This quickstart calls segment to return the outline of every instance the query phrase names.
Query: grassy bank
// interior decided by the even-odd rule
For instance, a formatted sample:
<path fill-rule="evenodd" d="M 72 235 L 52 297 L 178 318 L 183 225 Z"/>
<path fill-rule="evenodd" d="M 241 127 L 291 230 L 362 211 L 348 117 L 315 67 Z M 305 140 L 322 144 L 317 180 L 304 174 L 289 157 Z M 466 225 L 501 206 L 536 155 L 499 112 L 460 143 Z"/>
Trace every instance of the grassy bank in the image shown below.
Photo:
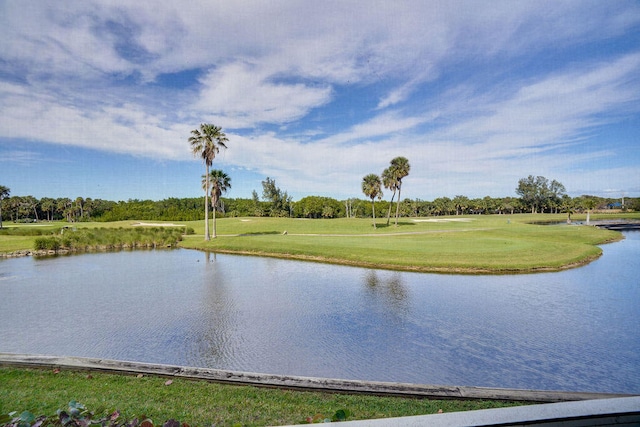
<path fill-rule="evenodd" d="M 31 248 L 38 253 L 52 252 L 57 253 L 81 252 L 103 250 L 174 247 L 181 241 L 184 234 L 192 230 L 185 227 L 102 227 L 98 228 L 92 227 L 59 227 L 23 227 L 7 229 L 3 234 L 5 238 L 0 238 L 0 249 L 5 248 L 16 250 L 23 249 L 19 246 L 24 242 L 32 243 Z"/>
<path fill-rule="evenodd" d="M 29 411 L 36 415 L 55 415 L 58 409 L 66 409 L 69 402 L 75 400 L 83 404 L 99 418 L 112 413 L 117 409 L 123 419 L 151 417 L 155 425 L 160 425 L 167 420 L 174 419 L 192 426 L 259 425 L 275 425 L 298 424 L 319 414 L 324 418 L 331 418 L 339 409 L 350 412 L 349 420 L 394 417 L 436 413 L 440 410 L 448 412 L 511 406 L 517 404 L 495 401 L 431 400 L 423 399 L 304 392 L 219 384 L 173 378 L 171 384 L 166 385 L 168 379 L 151 376 L 137 377 L 98 373 L 87 373 L 64 371 L 0 368 L 0 415 L 15 411 Z"/>
<path fill-rule="evenodd" d="M 378 228 L 374 229 L 369 219 L 308 220 L 281 218 L 224 218 L 217 221 L 218 238 L 205 242 L 203 238 L 204 226 L 203 221 L 163 223 L 167 226 L 180 226 L 193 228 L 196 234 L 187 236 L 179 243 L 181 247 L 221 252 L 272 256 L 360 266 L 426 272 L 493 273 L 521 273 L 556 270 L 584 264 L 598 257 L 603 252 L 597 245 L 620 239 L 622 234 L 587 226 L 547 226 L 534 223 L 541 221 L 564 221 L 565 215 L 521 215 L 503 215 L 402 219 L 398 227 L 386 225 L 384 220 L 378 220 Z M 0 234 L 0 253 L 32 248 L 36 237 Z M 93 230 L 97 227 L 132 229 L 137 222 L 127 221 L 110 223 L 78 223 L 78 229 Z M 631 215 L 627 214 L 627 218 L 640 218 L 640 214 Z M 585 220 L 578 215 L 574 220 Z"/>
<path fill-rule="evenodd" d="M 430 272 L 488 273 L 520 273 L 555 270 L 583 264 L 597 258 L 603 252 L 597 245 L 622 238 L 619 233 L 586 226 L 550 226 L 531 224 L 535 221 L 564 221 L 565 215 L 497 215 L 461 217 L 404 219 L 398 227 L 386 227 L 381 220 L 378 229 L 372 229 L 370 221 L 362 219 L 302 220 L 267 218 L 228 218 L 218 222 L 219 238 L 204 243 L 202 236 L 188 236 L 180 245 L 184 247 L 223 252 L 262 255 L 391 269 Z"/>

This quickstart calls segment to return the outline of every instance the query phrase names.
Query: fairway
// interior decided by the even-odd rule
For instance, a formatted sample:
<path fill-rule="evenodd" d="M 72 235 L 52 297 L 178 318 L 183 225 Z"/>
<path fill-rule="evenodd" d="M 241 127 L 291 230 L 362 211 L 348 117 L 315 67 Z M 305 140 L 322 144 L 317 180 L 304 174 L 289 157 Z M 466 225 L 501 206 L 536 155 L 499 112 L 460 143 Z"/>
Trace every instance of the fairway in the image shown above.
<path fill-rule="evenodd" d="M 590 226 L 561 224 L 566 216 L 545 214 L 521 214 L 517 215 L 488 215 L 417 218 L 402 218 L 398 225 L 386 225 L 386 219 L 378 219 L 376 228 L 372 227 L 371 219 L 360 218 L 320 219 L 304 219 L 253 217 L 216 219 L 217 238 L 204 242 L 204 221 L 179 222 L 134 221 L 74 223 L 75 228 L 135 228 L 148 226 L 161 227 L 187 226 L 195 229 L 195 234 L 185 236 L 179 246 L 185 248 L 247 255 L 268 256 L 385 269 L 426 272 L 482 274 L 525 273 L 560 270 L 585 264 L 599 257 L 603 251 L 598 245 L 622 239 L 622 234 Z M 11 234 L 0 234 L 0 254 L 33 248 L 34 236 L 15 235 L 15 226 Z M 68 224 L 58 223 L 37 229 L 53 232 Z M 39 226 L 31 224 L 19 227 L 28 232 Z M 560 225 L 540 225 L 540 222 L 556 222 Z M 627 217 L 640 217 L 636 214 Z"/>
<path fill-rule="evenodd" d="M 602 251 L 597 245 L 621 239 L 621 234 L 588 226 L 538 225 L 534 221 L 563 221 L 564 215 L 495 215 L 489 216 L 403 219 L 398 226 L 386 226 L 385 220 L 379 220 L 375 230 L 371 225 L 371 220 L 363 219 L 307 220 L 274 218 L 229 218 L 218 220 L 218 238 L 205 243 L 200 235 L 187 236 L 180 246 L 220 252 L 259 255 L 397 270 L 451 273 L 522 273 L 559 270 L 584 264 L 600 256 Z M 194 223 L 197 234 L 202 227 Z"/>

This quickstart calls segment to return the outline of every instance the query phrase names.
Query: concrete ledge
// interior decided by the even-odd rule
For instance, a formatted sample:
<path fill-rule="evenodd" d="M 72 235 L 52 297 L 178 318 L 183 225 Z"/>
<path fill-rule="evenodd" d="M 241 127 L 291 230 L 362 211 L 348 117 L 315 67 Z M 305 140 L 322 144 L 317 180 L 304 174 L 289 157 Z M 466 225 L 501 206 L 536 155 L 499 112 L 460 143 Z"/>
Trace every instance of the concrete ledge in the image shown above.
<path fill-rule="evenodd" d="M 354 421 L 346 422 L 340 424 L 350 427 L 416 427 L 427 426 L 431 427 L 500 426 L 554 426 L 573 427 L 596 426 L 640 426 L 640 397 L 627 397 L 574 402 L 567 402 L 504 408 L 418 416 Z"/>
<path fill-rule="evenodd" d="M 37 368 L 55 368 L 75 370 L 98 371 L 133 375 L 144 374 L 193 379 L 232 384 L 315 391 L 342 393 L 413 397 L 437 399 L 483 399 L 513 401 L 542 402 L 546 403 L 555 402 L 578 401 L 633 396 L 622 394 L 572 392 L 452 386 L 348 380 L 293 376 L 240 372 L 212 369 L 92 358 L 0 353 L 0 366 L 7 366 Z"/>

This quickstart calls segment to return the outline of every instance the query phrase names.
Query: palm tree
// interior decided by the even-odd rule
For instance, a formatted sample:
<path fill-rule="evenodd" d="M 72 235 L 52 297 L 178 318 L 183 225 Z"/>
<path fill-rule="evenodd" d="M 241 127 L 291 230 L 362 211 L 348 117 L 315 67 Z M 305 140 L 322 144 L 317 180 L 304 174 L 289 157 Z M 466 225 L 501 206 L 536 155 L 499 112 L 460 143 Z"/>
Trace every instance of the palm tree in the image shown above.
<path fill-rule="evenodd" d="M 587 209 L 586 224 L 590 226 L 590 216 L 591 210 L 593 210 L 597 205 L 597 200 L 593 197 L 589 196 L 585 196 L 582 201 L 582 206 Z"/>
<path fill-rule="evenodd" d="M 375 174 L 367 174 L 363 179 L 362 186 L 362 190 L 364 194 L 368 196 L 371 200 L 372 204 L 373 226 L 376 229 L 375 216 L 375 207 L 374 200 L 377 196 L 380 200 L 383 193 L 381 188 L 382 184 L 381 180 L 379 176 Z"/>
<path fill-rule="evenodd" d="M 8 187 L 0 185 L 0 229 L 2 229 L 2 200 L 8 197 L 10 193 L 10 189 Z"/>
<path fill-rule="evenodd" d="M 401 198 L 401 193 L 402 179 L 408 175 L 410 170 L 410 165 L 408 159 L 402 156 L 394 158 L 391 162 L 391 167 L 394 175 L 397 181 L 398 196 L 397 201 L 396 209 L 395 226 L 399 225 L 398 224 L 399 210 L 399 206 Z"/>
<path fill-rule="evenodd" d="M 221 195 L 231 188 L 231 178 L 226 173 L 221 170 L 212 170 L 209 175 L 209 182 L 211 186 L 211 190 L 210 194 L 211 198 L 211 205 L 213 212 L 213 238 L 217 238 L 216 227 L 216 209 Z M 205 189 L 207 182 L 206 176 L 202 176 L 203 189 Z"/>
<path fill-rule="evenodd" d="M 462 214 L 463 216 L 465 211 L 468 207 L 469 201 L 468 197 L 461 195 L 457 195 L 453 198 L 453 202 L 455 206 L 456 210 L 456 216 Z"/>
<path fill-rule="evenodd" d="M 196 157 L 201 157 L 206 166 L 205 203 L 205 241 L 210 240 L 208 215 L 209 211 L 208 197 L 209 193 L 210 183 L 209 169 L 215 157 L 221 148 L 227 148 L 225 143 L 229 141 L 220 127 L 210 124 L 201 124 L 199 129 L 195 129 L 191 131 L 192 136 L 188 140 L 191 146 L 192 152 Z"/>
<path fill-rule="evenodd" d="M 393 167 L 389 167 L 384 170 L 382 174 L 382 180 L 384 187 L 388 189 L 393 191 L 388 210 L 387 217 L 387 226 L 389 225 L 390 219 L 390 215 L 392 206 L 398 187 L 398 182 L 395 176 L 394 172 Z"/>

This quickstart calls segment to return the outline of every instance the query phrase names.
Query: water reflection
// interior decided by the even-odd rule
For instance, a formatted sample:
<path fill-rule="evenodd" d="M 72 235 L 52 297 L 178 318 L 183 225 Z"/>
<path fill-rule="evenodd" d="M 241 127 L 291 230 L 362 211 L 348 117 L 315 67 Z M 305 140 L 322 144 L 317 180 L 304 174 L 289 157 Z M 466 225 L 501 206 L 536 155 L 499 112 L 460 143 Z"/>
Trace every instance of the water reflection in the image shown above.
<path fill-rule="evenodd" d="M 511 276 L 459 276 L 395 272 L 183 250 L 95 254 L 39 260 L 28 258 L 0 260 L 0 351 L 98 357 L 280 374 L 387 381 L 503 387 L 640 393 L 640 288 L 636 282 L 640 267 L 640 232 L 634 232 L 621 242 L 604 246 L 604 257 L 582 268 L 557 273 Z"/>
<path fill-rule="evenodd" d="M 365 273 L 365 279 L 366 287 L 372 297 L 377 298 L 386 305 L 388 309 L 397 314 L 406 314 L 410 306 L 409 293 L 407 288 L 403 282 L 402 274 L 398 272 L 388 272 L 376 270 L 367 270 Z"/>
<path fill-rule="evenodd" d="M 202 285 L 203 297 L 194 311 L 197 315 L 189 332 L 192 336 L 192 344 L 187 347 L 190 351 L 187 355 L 187 363 L 191 365 L 222 366 L 228 365 L 232 361 L 240 343 L 235 338 L 233 332 L 233 325 L 237 323 L 236 315 L 237 311 L 233 299 L 229 294 L 225 280 L 224 263 L 219 263 L 215 253 L 204 252 L 206 267 Z"/>

